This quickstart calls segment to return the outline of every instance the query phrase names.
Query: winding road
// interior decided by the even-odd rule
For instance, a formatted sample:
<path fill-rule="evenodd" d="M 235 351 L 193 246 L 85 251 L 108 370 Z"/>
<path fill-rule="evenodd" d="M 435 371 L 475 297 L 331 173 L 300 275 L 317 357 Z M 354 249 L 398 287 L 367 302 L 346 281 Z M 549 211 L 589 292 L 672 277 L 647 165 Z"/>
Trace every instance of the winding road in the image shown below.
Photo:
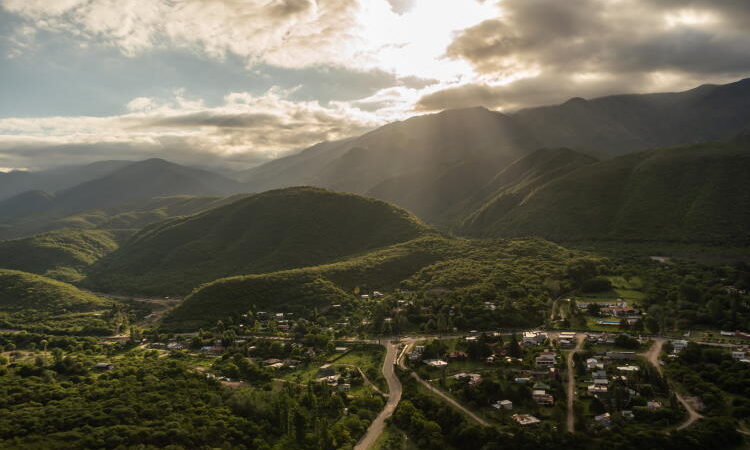
<path fill-rule="evenodd" d="M 576 389 L 575 382 L 574 356 L 580 349 L 586 337 L 586 334 L 576 334 L 576 345 L 574 349 L 567 354 L 567 376 L 568 380 L 567 395 L 567 407 L 568 411 L 567 416 L 567 428 L 568 432 L 573 433 L 575 432 L 575 420 L 574 405 Z"/>
<path fill-rule="evenodd" d="M 662 338 L 654 338 L 654 342 L 647 352 L 643 355 L 656 369 L 659 375 L 663 376 L 663 373 L 659 357 L 661 353 L 663 345 L 666 339 Z M 688 418 L 676 428 L 680 430 L 687 428 L 697 421 L 704 417 L 701 414 L 697 412 L 693 406 L 679 393 L 673 390 L 675 393 L 677 399 L 686 410 L 688 414 Z"/>
<path fill-rule="evenodd" d="M 394 412 L 400 400 L 402 393 L 402 386 L 394 370 L 394 366 L 396 362 L 398 353 L 398 344 L 389 341 L 386 345 L 386 354 L 383 365 L 382 372 L 387 382 L 389 391 L 387 402 L 384 408 L 371 424 L 364 435 L 355 447 L 355 450 L 366 450 L 371 447 L 382 433 L 385 427 L 385 422 Z"/>

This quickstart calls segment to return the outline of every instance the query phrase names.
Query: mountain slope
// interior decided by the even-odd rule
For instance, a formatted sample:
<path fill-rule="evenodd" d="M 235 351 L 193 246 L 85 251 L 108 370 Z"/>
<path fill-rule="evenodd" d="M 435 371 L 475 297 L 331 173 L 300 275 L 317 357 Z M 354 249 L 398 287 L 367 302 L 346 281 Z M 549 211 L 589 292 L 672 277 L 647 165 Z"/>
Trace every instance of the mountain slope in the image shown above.
<path fill-rule="evenodd" d="M 464 202 L 463 209 L 467 214 L 457 228 L 457 232 L 461 233 L 468 229 L 478 229 L 487 226 L 485 222 L 503 214 L 507 211 L 519 205 L 528 194 L 547 183 L 574 170 L 597 162 L 595 158 L 572 150 L 564 149 L 541 149 L 519 159 L 496 175 L 492 180 L 484 186 L 471 198 Z"/>
<path fill-rule="evenodd" d="M 386 203 L 353 195 L 341 194 L 314 188 L 289 188 L 251 196 L 222 207 L 192 216 L 165 221 L 146 228 L 119 249 L 95 265 L 87 282 L 98 289 L 150 293 L 186 293 L 199 284 L 229 275 L 258 273 L 321 264 L 412 239 L 426 232 L 427 228 L 406 212 Z"/>
<path fill-rule="evenodd" d="M 88 334 L 101 334 L 110 332 L 109 324 L 99 317 L 90 314 L 95 311 L 103 311 L 112 305 L 111 301 L 80 290 L 71 285 L 33 274 L 17 271 L 0 269 L 0 328 L 10 328 L 41 332 Z"/>
<path fill-rule="evenodd" d="M 566 264 L 581 255 L 540 239 L 522 240 L 491 240 L 483 241 L 451 238 L 432 234 L 335 263 L 271 273 L 231 277 L 215 280 L 196 289 L 175 309 L 165 317 L 161 327 L 166 331 L 190 331 L 215 325 L 217 321 L 239 316 L 254 308 L 277 312 L 292 312 L 298 317 L 309 317 L 315 309 L 324 310 L 334 304 L 357 302 L 349 293 L 359 289 L 364 292 L 402 288 L 422 292 L 433 290 L 454 293 L 468 303 L 473 304 L 487 323 L 506 323 L 510 326 L 524 326 L 538 323 L 539 313 L 532 312 L 546 307 L 546 294 L 543 281 L 548 278 L 564 279 Z M 485 309 L 484 301 L 503 298 L 509 301 L 497 301 L 504 305 L 502 311 L 490 312 Z"/>
<path fill-rule="evenodd" d="M 248 171 L 242 175 L 252 189 L 257 191 L 302 184 L 309 184 L 341 191 L 364 193 L 386 180 L 396 177 L 409 177 L 427 182 L 440 177 L 446 169 L 466 161 L 480 161 L 486 165 L 497 167 L 517 158 L 524 148 L 533 148 L 537 142 L 516 128 L 510 117 L 482 108 L 471 108 L 460 110 L 453 110 L 433 115 L 415 117 L 402 122 L 391 123 L 354 139 L 339 142 L 320 144 L 298 154 L 268 163 Z"/>
<path fill-rule="evenodd" d="M 19 270 L 38 274 L 70 282 L 78 280 L 82 277 L 81 273 L 85 268 L 104 256 L 118 248 L 119 244 L 132 234 L 126 231 L 84 230 L 61 230 L 16 240 L 0 241 L 0 268 Z"/>
<path fill-rule="evenodd" d="M 641 241 L 677 241 L 728 244 L 747 244 L 750 240 L 750 180 L 750 145 L 735 143 L 720 144 L 716 143 L 641 152 L 582 167 L 552 181 L 525 196 L 520 203 L 510 208 L 484 211 L 474 216 L 462 229 L 464 233 L 477 236 L 510 236 L 537 235 L 558 241 L 607 239 Z"/>

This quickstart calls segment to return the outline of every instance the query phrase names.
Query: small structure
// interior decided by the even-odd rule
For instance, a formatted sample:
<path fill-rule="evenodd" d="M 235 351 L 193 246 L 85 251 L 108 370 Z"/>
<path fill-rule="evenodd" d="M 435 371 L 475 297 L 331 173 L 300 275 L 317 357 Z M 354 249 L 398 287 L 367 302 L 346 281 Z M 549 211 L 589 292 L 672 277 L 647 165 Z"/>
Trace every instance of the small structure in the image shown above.
<path fill-rule="evenodd" d="M 522 336 L 522 344 L 527 345 L 542 345 L 547 338 L 547 334 L 542 332 L 536 331 L 525 331 Z"/>
<path fill-rule="evenodd" d="M 335 352 L 340 353 L 344 353 L 348 351 L 350 349 L 347 347 L 339 346 L 341 347 L 335 347 Z"/>
<path fill-rule="evenodd" d="M 600 367 L 600 363 L 598 359 L 594 358 L 589 358 L 586 360 L 586 364 L 587 370 L 591 371 L 595 370 Z"/>
<path fill-rule="evenodd" d="M 453 376 L 454 379 L 463 381 L 467 381 L 469 385 L 474 385 L 479 384 L 482 380 L 482 375 L 475 373 L 467 373 L 463 372 L 457 374 Z"/>
<path fill-rule="evenodd" d="M 609 359 L 618 360 L 637 360 L 637 354 L 632 351 L 609 351 L 605 353 Z"/>
<path fill-rule="evenodd" d="M 436 368 L 443 368 L 447 367 L 448 363 L 445 361 L 438 359 L 430 359 L 426 360 L 423 360 L 424 363 L 431 367 Z"/>
<path fill-rule="evenodd" d="M 513 408 L 513 403 L 509 400 L 503 400 L 495 402 L 492 406 L 496 409 L 501 410 L 512 410 Z"/>
<path fill-rule="evenodd" d="M 550 394 L 543 390 L 533 390 L 532 393 L 532 398 L 538 405 L 545 406 L 554 406 L 554 397 Z"/>
<path fill-rule="evenodd" d="M 114 369 L 114 365 L 110 363 L 98 363 L 94 365 L 94 370 L 101 371 L 109 371 Z"/>
<path fill-rule="evenodd" d="M 673 349 L 674 353 L 678 353 L 685 349 L 688 345 L 688 341 L 686 340 L 672 340 L 671 342 Z"/>
<path fill-rule="evenodd" d="M 531 415 L 527 414 L 514 414 L 512 417 L 516 422 L 522 426 L 527 426 L 536 424 L 541 423 L 539 419 Z"/>
<path fill-rule="evenodd" d="M 640 367 L 632 365 L 628 365 L 626 366 L 619 366 L 618 365 L 617 370 L 623 372 L 638 372 L 640 369 Z"/>
<path fill-rule="evenodd" d="M 662 408 L 662 406 L 661 402 L 655 401 L 650 401 L 648 402 L 647 403 L 647 408 L 650 410 L 657 410 Z"/>
<path fill-rule="evenodd" d="M 337 386 L 337 390 L 340 392 L 349 392 L 351 389 L 351 385 L 348 383 L 342 383 Z"/>
<path fill-rule="evenodd" d="M 746 358 L 746 352 L 742 351 L 732 351 L 731 354 L 732 358 L 736 360 L 741 360 Z"/>
<path fill-rule="evenodd" d="M 607 427 L 611 426 L 611 417 L 610 413 L 606 413 L 596 416 L 595 415 L 594 421 L 600 425 L 604 427 Z"/>

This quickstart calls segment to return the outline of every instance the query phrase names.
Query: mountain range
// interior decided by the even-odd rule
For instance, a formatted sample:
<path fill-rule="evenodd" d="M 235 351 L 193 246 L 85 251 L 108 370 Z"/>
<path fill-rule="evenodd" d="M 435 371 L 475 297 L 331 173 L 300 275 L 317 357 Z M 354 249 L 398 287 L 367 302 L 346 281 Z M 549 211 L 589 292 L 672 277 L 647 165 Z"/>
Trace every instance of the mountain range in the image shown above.
<path fill-rule="evenodd" d="M 321 143 L 300 152 L 235 174 L 233 179 L 209 171 L 155 159 L 143 161 L 105 161 L 84 166 L 54 169 L 40 172 L 13 172 L 0 175 L 0 239 L 16 238 L 63 228 L 101 229 L 138 229 L 171 217 L 197 213 L 238 200 L 230 195 L 256 193 L 280 188 L 307 185 L 373 197 L 398 205 L 438 228 L 471 236 L 494 237 L 538 235 L 558 240 L 616 239 L 721 241 L 727 235 L 737 242 L 746 240 L 744 234 L 731 231 L 744 226 L 742 214 L 715 214 L 727 200 L 742 206 L 743 175 L 733 167 L 718 167 L 722 162 L 744 168 L 744 149 L 750 146 L 750 78 L 726 85 L 705 85 L 685 92 L 636 95 L 619 95 L 587 100 L 575 98 L 559 105 L 527 109 L 507 114 L 480 108 L 450 110 L 392 123 L 360 136 L 340 141 Z M 681 227 L 660 225 L 656 219 L 641 220 L 648 212 L 635 206 L 649 204 Z M 709 157 L 714 171 L 699 170 Z M 712 216 L 710 223 L 696 218 Z M 691 189 L 685 189 L 687 172 Z"/>

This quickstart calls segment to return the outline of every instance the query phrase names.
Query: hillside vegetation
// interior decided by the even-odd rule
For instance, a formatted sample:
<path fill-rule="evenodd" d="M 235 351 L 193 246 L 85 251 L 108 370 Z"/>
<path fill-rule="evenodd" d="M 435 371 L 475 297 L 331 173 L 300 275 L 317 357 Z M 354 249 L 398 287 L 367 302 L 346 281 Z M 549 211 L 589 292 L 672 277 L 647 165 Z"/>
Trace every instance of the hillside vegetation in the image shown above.
<path fill-rule="evenodd" d="M 524 196 L 521 201 L 502 208 L 486 207 L 470 218 L 459 231 L 469 235 L 487 237 L 503 237 L 536 235 L 559 241 L 594 240 L 662 241 L 747 244 L 750 240 L 750 177 L 750 146 L 739 142 L 721 144 L 716 143 L 641 152 L 585 166 L 547 183 Z"/>
<path fill-rule="evenodd" d="M 232 277 L 216 280 L 198 288 L 164 319 L 162 326 L 167 330 L 189 331 L 215 325 L 217 321 L 238 316 L 252 309 L 291 312 L 308 317 L 315 308 L 323 310 L 333 304 L 358 301 L 353 292 L 389 291 L 400 288 L 422 293 L 433 292 L 473 304 L 481 312 L 485 300 L 504 300 L 502 313 L 509 322 L 534 323 L 542 319 L 536 311 L 546 309 L 547 299 L 545 281 L 549 279 L 564 279 L 566 266 L 581 255 L 546 241 L 536 239 L 481 241 L 430 235 L 337 263 L 264 274 Z"/>
<path fill-rule="evenodd" d="M 0 268 L 11 269 L 34 273 L 70 282 L 77 281 L 83 277 L 82 271 L 87 267 L 119 247 L 119 244 L 129 237 L 133 232 L 126 230 L 76 230 L 69 229 L 40 234 L 26 238 L 4 241 L 0 241 Z"/>
<path fill-rule="evenodd" d="M 93 316 L 92 312 L 105 310 L 111 306 L 112 302 L 89 293 L 84 292 L 71 285 L 33 274 L 17 271 L 0 269 L 0 328 L 26 329 L 30 331 L 51 332 L 77 332 L 82 333 L 107 331 L 108 324 L 98 316 Z"/>
<path fill-rule="evenodd" d="M 413 239 L 429 229 L 408 213 L 383 202 L 348 194 L 335 193 L 315 188 L 291 188 L 258 194 L 197 215 L 169 220 L 145 228 L 126 244 L 93 266 L 87 284 L 99 290 L 161 294 L 189 293 L 195 286 L 226 276 L 270 272 L 298 267 L 319 265 Z"/>

